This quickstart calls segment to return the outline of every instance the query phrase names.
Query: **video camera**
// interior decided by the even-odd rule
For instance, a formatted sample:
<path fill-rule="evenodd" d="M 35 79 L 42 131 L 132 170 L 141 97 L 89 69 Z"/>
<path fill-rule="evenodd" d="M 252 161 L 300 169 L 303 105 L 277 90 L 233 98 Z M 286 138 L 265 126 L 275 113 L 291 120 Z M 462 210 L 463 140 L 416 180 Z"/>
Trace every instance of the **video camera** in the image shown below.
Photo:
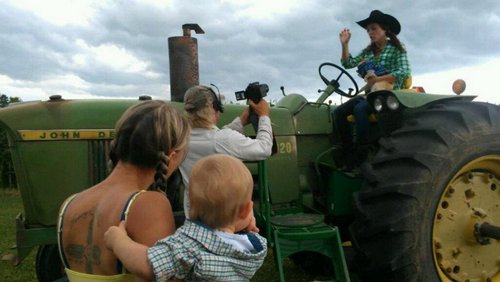
<path fill-rule="evenodd" d="M 268 94 L 269 88 L 267 84 L 261 84 L 258 82 L 254 82 L 249 84 L 245 90 L 235 92 L 236 100 L 244 100 L 248 99 L 253 101 L 255 103 L 259 103 L 260 100 Z M 253 127 L 256 134 L 258 131 L 259 118 L 251 106 L 250 105 L 248 120 Z M 273 134 L 272 156 L 277 152 L 277 144 Z"/>
<path fill-rule="evenodd" d="M 235 92 L 236 100 L 244 100 L 249 99 L 256 103 L 257 103 L 261 100 L 260 99 L 266 96 L 268 91 L 269 91 L 269 88 L 267 84 L 261 84 L 258 82 L 254 82 L 249 84 L 245 90 L 243 90 Z"/>

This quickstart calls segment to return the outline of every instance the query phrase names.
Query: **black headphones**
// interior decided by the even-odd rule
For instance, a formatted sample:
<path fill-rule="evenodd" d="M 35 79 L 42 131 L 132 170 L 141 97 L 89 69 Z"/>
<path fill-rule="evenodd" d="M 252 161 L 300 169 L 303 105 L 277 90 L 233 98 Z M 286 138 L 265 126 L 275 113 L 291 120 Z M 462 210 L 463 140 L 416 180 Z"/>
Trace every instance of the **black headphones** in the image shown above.
<path fill-rule="evenodd" d="M 212 88 L 208 87 L 206 87 L 212 94 L 214 98 L 213 105 L 214 110 L 219 112 L 222 113 L 224 112 L 224 107 L 220 99 L 220 92 L 218 96 L 215 92 L 214 92 Z M 218 91 L 217 85 L 216 87 L 214 84 L 210 84 L 213 86 L 217 88 Z"/>

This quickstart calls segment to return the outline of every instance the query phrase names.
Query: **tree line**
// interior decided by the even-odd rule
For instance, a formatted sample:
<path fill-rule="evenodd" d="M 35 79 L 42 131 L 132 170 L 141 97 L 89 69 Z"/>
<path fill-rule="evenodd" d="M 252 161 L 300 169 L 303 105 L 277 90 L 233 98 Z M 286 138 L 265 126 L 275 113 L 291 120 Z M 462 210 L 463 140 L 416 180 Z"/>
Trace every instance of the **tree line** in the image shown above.
<path fill-rule="evenodd" d="M 13 165 L 7 137 L 7 133 L 4 128 L 0 127 L 0 188 L 17 188 L 17 182 Z M 17 97 L 9 97 L 4 94 L 0 94 L 0 108 L 7 107 L 10 103 L 19 102 L 22 100 Z"/>

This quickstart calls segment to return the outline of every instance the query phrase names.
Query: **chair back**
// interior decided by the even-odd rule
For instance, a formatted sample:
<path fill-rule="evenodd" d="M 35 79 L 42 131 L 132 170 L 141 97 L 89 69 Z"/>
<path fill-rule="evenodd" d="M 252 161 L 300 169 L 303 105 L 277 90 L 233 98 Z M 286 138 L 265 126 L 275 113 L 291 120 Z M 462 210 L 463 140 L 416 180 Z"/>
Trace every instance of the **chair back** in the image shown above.
<path fill-rule="evenodd" d="M 412 85 L 412 77 L 411 75 L 407 77 L 404 81 L 403 85 L 403 89 L 410 89 Z"/>

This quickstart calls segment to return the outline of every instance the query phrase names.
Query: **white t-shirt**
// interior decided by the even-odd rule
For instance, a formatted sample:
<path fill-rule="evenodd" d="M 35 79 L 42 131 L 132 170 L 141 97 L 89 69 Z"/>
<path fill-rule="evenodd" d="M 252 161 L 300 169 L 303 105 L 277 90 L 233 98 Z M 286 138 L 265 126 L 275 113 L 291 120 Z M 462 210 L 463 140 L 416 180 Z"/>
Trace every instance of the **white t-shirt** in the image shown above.
<path fill-rule="evenodd" d="M 243 252 L 254 252 L 255 250 L 254 246 L 253 245 L 250 241 L 247 235 L 230 233 L 225 232 L 217 230 L 213 232 L 217 235 L 225 242 L 232 245 L 235 248 Z"/>
<path fill-rule="evenodd" d="M 181 164 L 179 168 L 182 176 L 185 189 L 184 196 L 184 209 L 186 218 L 189 218 L 189 196 L 188 192 L 189 182 L 189 176 L 194 163 L 203 157 L 214 154 L 225 154 L 230 155 L 245 161 L 253 161 L 266 159 L 271 155 L 273 142 L 271 122 L 269 116 L 263 116 L 259 118 L 258 132 L 255 139 L 250 138 L 243 135 L 243 126 L 239 117 L 236 117 L 232 122 L 221 129 L 215 128 L 210 129 L 204 128 L 193 128 L 191 131 L 187 154 L 185 159 Z"/>

